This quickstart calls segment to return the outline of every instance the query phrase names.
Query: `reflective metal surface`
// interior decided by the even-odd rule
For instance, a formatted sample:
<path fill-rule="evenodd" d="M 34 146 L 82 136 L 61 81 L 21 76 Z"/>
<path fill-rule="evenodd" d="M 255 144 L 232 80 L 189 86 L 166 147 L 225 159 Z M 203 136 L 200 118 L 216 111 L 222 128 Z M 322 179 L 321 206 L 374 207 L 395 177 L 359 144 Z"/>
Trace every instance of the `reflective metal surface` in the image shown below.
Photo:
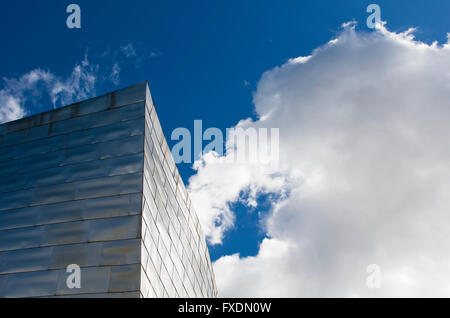
<path fill-rule="evenodd" d="M 0 125 L 0 297 L 215 297 L 217 292 L 207 246 L 199 222 L 173 160 L 157 116 L 147 84 L 142 83 L 110 94 L 6 124 Z M 74 263 L 81 267 L 81 289 L 69 289 L 66 283 L 69 274 L 65 267 Z"/>

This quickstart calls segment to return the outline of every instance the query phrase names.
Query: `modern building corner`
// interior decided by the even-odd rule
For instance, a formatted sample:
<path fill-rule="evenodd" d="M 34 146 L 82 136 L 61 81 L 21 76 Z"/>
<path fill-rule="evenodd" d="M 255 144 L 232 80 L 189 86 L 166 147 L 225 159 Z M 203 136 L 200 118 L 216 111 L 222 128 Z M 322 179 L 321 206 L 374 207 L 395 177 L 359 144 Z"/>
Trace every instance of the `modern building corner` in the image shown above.
<path fill-rule="evenodd" d="M 0 125 L 0 244 L 0 297 L 95 297 L 192 298 L 217 297 L 217 290 L 207 245 L 199 220 L 174 161 L 159 121 L 147 83 L 144 82 L 115 92 L 12 122 Z M 71 286 L 67 282 L 71 273 L 66 269 L 71 265 L 80 266 L 80 288 Z"/>

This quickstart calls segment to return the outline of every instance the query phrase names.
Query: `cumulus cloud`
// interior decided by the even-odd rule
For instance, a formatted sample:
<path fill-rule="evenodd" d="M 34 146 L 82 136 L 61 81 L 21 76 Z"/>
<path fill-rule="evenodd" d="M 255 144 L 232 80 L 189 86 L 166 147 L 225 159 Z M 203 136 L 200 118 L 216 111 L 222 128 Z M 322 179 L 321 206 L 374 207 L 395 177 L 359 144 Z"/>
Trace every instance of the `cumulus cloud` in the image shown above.
<path fill-rule="evenodd" d="M 216 165 L 222 158 L 206 157 L 190 183 L 190 191 L 204 227 L 213 242 L 220 243 L 227 228 L 233 227 L 233 212 L 226 208 L 246 189 L 252 188 L 257 197 L 259 191 L 288 193 L 275 203 L 266 224 L 268 238 L 263 241 L 256 256 L 244 258 L 234 255 L 221 257 L 214 265 L 220 296 L 339 296 L 343 297 L 390 296 L 450 296 L 450 195 L 450 124 L 450 44 L 426 44 L 415 40 L 412 29 L 402 33 L 391 32 L 382 24 L 375 31 L 370 33 L 356 31 L 354 23 L 346 24 L 337 38 L 314 50 L 310 56 L 294 58 L 282 65 L 264 73 L 254 95 L 255 109 L 261 120 L 244 122 L 247 127 L 280 127 L 280 168 L 277 172 L 263 175 L 260 167 L 227 166 L 225 171 Z M 381 269 L 381 289 L 368 289 L 366 267 L 377 263 Z M 271 179 L 278 180 L 277 187 L 270 187 Z M 221 218 L 229 220 L 225 227 L 219 222 Z"/>
<path fill-rule="evenodd" d="M 227 162 L 228 159 L 233 156 L 234 152 L 229 150 L 228 157 L 219 157 L 216 153 L 211 152 L 203 156 L 203 160 L 195 163 L 194 167 L 198 172 L 189 181 L 189 189 L 191 198 L 197 211 L 205 232 L 210 244 L 218 244 L 222 243 L 225 232 L 233 227 L 235 219 L 233 213 L 230 208 L 230 203 L 240 200 L 245 193 L 245 200 L 244 204 L 255 207 L 256 198 L 262 193 L 279 192 L 281 199 L 287 195 L 283 190 L 286 181 L 284 176 L 271 173 L 268 165 L 237 163 Z"/>

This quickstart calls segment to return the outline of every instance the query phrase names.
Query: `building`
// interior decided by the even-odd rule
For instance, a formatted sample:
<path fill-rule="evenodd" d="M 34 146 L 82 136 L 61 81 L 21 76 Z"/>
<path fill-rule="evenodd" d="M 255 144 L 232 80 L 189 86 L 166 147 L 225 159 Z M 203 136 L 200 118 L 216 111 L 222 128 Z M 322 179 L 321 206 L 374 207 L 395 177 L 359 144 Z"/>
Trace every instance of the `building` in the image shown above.
<path fill-rule="evenodd" d="M 188 194 L 174 162 L 159 122 L 147 83 L 142 83 L 113 93 L 12 122 L 0 125 L 0 297 L 215 297 L 217 293 L 214 276 L 204 235 Z M 72 274 L 67 268 L 71 265 L 79 265 L 81 288 L 71 288 L 67 282 Z"/>

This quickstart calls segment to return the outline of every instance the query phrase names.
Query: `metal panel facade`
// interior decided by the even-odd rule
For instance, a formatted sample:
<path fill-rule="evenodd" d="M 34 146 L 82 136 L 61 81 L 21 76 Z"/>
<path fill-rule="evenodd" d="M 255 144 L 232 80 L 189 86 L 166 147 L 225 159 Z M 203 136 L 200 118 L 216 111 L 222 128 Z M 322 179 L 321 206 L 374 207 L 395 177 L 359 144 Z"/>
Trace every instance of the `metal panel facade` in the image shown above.
<path fill-rule="evenodd" d="M 167 145 L 146 82 L 103 96 L 10 123 L 0 125 L 0 297 L 216 297 L 215 282 L 206 242 L 196 215 Z M 68 289 L 66 282 L 68 275 L 65 267 L 74 263 L 81 267 L 81 289 Z"/>

